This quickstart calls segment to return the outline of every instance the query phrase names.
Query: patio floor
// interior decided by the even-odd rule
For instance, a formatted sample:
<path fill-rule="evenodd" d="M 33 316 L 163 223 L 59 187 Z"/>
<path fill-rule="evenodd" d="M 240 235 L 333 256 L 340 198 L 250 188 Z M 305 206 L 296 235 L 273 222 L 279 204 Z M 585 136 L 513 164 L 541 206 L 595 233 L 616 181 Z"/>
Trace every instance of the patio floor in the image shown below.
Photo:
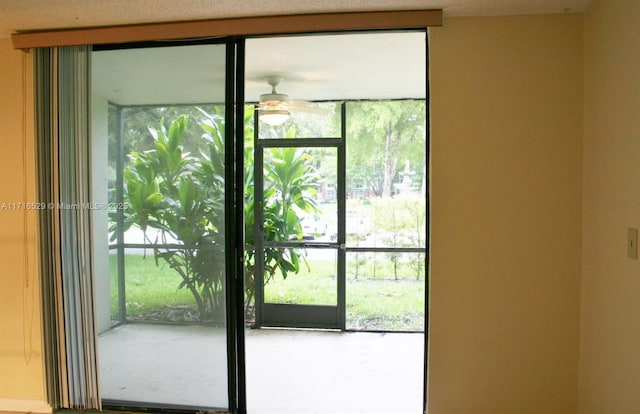
<path fill-rule="evenodd" d="M 278 330 L 246 330 L 247 407 L 250 414 L 312 413 L 323 414 L 379 413 L 392 414 L 418 414 L 422 412 L 424 334 Z M 128 323 L 99 335 L 100 374 L 102 397 L 111 400 L 208 408 L 227 407 L 226 346 L 224 329 L 201 326 L 176 326 Z"/>

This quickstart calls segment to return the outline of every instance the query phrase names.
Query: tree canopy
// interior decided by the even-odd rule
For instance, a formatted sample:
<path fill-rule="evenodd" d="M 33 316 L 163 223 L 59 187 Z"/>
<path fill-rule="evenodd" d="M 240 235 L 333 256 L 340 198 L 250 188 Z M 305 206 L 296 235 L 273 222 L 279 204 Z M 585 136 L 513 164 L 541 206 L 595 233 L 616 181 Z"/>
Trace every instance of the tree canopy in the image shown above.
<path fill-rule="evenodd" d="M 363 177 L 368 187 L 375 195 L 386 197 L 394 194 L 393 184 L 400 169 L 408 163 L 413 166 L 414 182 L 420 182 L 423 178 L 423 170 L 426 141 L 425 128 L 425 100 L 402 100 L 400 101 L 376 101 L 348 102 L 347 107 L 347 177 Z"/>

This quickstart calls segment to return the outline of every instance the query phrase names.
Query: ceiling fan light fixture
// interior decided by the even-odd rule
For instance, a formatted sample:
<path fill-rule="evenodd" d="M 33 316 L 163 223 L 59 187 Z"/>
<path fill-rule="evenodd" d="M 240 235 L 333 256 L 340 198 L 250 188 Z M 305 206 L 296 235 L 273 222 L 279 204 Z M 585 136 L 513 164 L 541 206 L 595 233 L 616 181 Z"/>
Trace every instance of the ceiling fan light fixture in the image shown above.
<path fill-rule="evenodd" d="M 286 110 L 278 109 L 268 109 L 261 111 L 259 117 L 260 121 L 268 125 L 273 126 L 281 125 L 283 123 L 289 118 L 290 112 Z"/>

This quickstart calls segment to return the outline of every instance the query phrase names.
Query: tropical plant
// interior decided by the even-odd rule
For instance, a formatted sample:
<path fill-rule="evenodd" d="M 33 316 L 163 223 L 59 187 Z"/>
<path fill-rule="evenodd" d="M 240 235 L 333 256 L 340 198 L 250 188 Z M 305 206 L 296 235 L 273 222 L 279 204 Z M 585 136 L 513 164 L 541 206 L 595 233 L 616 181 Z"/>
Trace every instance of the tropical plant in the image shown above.
<path fill-rule="evenodd" d="M 224 120 L 220 115 L 200 110 L 202 136 L 198 157 L 184 150 L 190 115 L 180 115 L 171 122 L 167 130 L 164 119 L 160 120 L 160 129 L 149 128 L 154 149 L 131 152 L 124 173 L 125 195 L 129 208 L 124 211 L 123 232 L 135 225 L 144 232 L 146 241 L 153 245 L 156 264 L 167 263 L 182 279 L 179 287 L 190 291 L 197 305 L 201 321 L 222 321 L 224 313 L 225 248 L 224 229 L 224 153 Z M 264 195 L 264 241 L 280 241 L 302 236 L 299 213 L 318 211 L 314 199 L 317 178 L 310 155 L 298 149 L 268 149 L 265 164 L 265 179 L 269 184 Z M 255 201 L 254 196 L 252 107 L 245 114 L 244 186 L 245 242 L 247 246 L 254 246 Z M 265 252 L 265 283 L 269 283 L 279 274 L 284 278 L 300 270 L 300 255 L 295 248 L 267 248 Z M 255 294 L 255 251 L 250 248 L 245 253 L 245 290 L 248 309 Z M 295 136 L 295 130 L 291 127 L 287 133 L 288 138 Z M 154 229 L 156 236 L 150 236 L 149 229 Z M 114 222 L 111 231 L 118 225 Z"/>
<path fill-rule="evenodd" d="M 193 156 L 183 150 L 183 143 L 189 117 L 179 115 L 166 130 L 163 121 L 159 130 L 148 128 L 154 140 L 154 149 L 142 152 L 132 152 L 129 156 L 131 162 L 124 172 L 125 189 L 129 208 L 125 210 L 123 231 L 134 225 L 143 230 L 146 240 L 153 243 L 156 263 L 162 260 L 178 273 L 182 280 L 178 288 L 187 288 L 195 298 L 201 321 L 220 321 L 224 312 L 224 282 L 225 274 L 223 202 L 224 198 L 223 119 L 212 115 L 201 126 L 208 132 L 202 136 L 207 145 L 200 157 Z M 150 240 L 147 231 L 149 227 L 158 230 L 156 240 Z M 177 245 L 168 244 L 169 240 L 177 240 Z"/>

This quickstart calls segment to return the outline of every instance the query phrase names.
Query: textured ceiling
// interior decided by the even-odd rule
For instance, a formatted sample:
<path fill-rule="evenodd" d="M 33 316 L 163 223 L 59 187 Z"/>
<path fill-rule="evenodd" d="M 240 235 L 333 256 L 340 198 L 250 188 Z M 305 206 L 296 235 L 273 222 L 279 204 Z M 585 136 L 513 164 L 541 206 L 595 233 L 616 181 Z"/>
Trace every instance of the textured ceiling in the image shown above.
<path fill-rule="evenodd" d="M 15 31 L 80 27 L 187 20 L 223 18 L 265 15 L 384 10 L 443 9 L 445 16 L 476 16 L 557 13 L 576 13 L 583 12 L 593 0 L 348 0 L 168 0 L 0 0 L 0 37 L 6 37 Z"/>

